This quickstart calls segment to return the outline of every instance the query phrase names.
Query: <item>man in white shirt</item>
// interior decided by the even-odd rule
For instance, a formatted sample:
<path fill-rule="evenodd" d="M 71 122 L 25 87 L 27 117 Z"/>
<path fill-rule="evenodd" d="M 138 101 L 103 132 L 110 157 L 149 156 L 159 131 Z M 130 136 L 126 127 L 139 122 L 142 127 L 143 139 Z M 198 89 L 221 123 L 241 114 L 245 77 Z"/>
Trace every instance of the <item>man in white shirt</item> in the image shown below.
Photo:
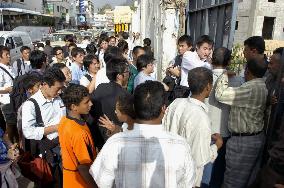
<path fill-rule="evenodd" d="M 60 69 L 51 68 L 44 73 L 43 78 L 43 82 L 41 87 L 39 91 L 30 97 L 30 99 L 25 102 L 22 107 L 22 112 L 25 113 L 22 117 L 22 129 L 24 137 L 32 143 L 37 141 L 37 146 L 33 148 L 31 143 L 30 150 L 35 157 L 40 155 L 46 158 L 47 161 L 52 167 L 59 162 L 60 151 L 59 150 L 58 134 L 57 132 L 59 123 L 61 119 L 65 114 L 66 110 L 62 101 L 59 95 L 64 85 L 65 77 Z M 43 125 L 37 121 L 39 117 L 37 116 L 36 105 L 31 99 L 35 101 L 38 105 L 43 123 Z"/>
<path fill-rule="evenodd" d="M 134 106 L 137 117 L 137 123 L 134 124 L 134 129 L 130 131 L 119 133 L 109 138 L 97 157 L 90 169 L 90 173 L 99 187 L 109 188 L 114 187 L 144 187 L 167 188 L 172 188 L 179 187 L 184 188 L 193 187 L 195 175 L 195 169 L 191 155 L 190 148 L 185 139 L 177 135 L 163 131 L 161 123 L 166 108 L 165 103 L 165 92 L 162 84 L 155 81 L 147 81 L 137 87 L 134 93 Z"/>
<path fill-rule="evenodd" d="M 13 82 L 15 76 L 10 65 L 9 66 L 11 57 L 10 56 L 10 49 L 4 46 L 0 46 L 0 102 L 1 108 L 6 124 L 6 134 L 8 134 L 8 136 L 11 142 L 18 142 L 18 138 L 16 124 L 16 115 L 13 113 L 12 106 L 10 103 L 10 98 L 9 94 L 12 90 Z"/>
<path fill-rule="evenodd" d="M 212 39 L 211 40 L 209 36 L 206 35 L 202 35 L 204 36 L 199 37 L 196 42 L 196 51 L 193 52 L 189 51 L 185 52 L 182 59 L 181 70 L 181 80 L 180 85 L 188 87 L 188 84 L 187 79 L 189 70 L 190 70 L 197 67 L 205 67 L 209 69 L 211 69 L 210 58 L 211 52 L 212 54 L 213 43 L 214 43 Z"/>
<path fill-rule="evenodd" d="M 13 64 L 12 67 L 13 72 L 15 76 L 18 76 L 23 75 L 31 70 L 30 60 L 29 60 L 31 49 L 27 46 L 22 46 L 20 50 L 21 54 L 21 58 L 16 60 Z"/>
<path fill-rule="evenodd" d="M 203 173 L 203 169 L 206 164 L 215 160 L 217 156 L 217 150 L 222 147 L 223 142 L 221 136 L 217 134 L 212 135 L 211 132 L 211 123 L 207 113 L 208 113 L 208 109 L 204 101 L 209 95 L 211 91 L 213 82 L 212 73 L 209 69 L 203 67 L 199 67 L 189 71 L 188 75 L 188 83 L 190 87 L 192 95 L 188 98 L 178 98 L 169 106 L 164 118 L 163 123 L 165 130 L 178 134 L 186 138 L 187 142 L 191 146 L 193 159 L 197 168 L 195 182 L 194 186 L 200 187 L 202 177 Z M 211 135 L 213 140 L 216 144 L 211 145 Z"/>

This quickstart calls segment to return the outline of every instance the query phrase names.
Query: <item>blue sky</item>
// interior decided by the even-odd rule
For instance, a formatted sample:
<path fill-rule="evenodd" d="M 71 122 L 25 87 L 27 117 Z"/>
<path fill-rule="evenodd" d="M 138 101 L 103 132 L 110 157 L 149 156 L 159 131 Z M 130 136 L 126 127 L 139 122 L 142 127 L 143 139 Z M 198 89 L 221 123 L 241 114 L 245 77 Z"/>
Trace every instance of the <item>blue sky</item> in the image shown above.
<path fill-rule="evenodd" d="M 112 5 L 113 6 L 119 5 L 127 1 L 125 0 L 93 0 L 93 1 L 95 5 L 95 9 L 96 9 L 103 6 L 103 5 L 108 3 Z"/>

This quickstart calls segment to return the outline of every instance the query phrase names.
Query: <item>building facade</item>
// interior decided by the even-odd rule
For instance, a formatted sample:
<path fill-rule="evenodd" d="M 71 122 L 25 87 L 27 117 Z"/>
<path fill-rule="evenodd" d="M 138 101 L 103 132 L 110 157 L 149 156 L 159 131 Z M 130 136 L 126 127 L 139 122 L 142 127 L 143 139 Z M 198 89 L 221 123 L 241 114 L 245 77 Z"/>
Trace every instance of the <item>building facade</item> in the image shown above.
<path fill-rule="evenodd" d="M 254 35 L 261 36 L 268 40 L 284 40 L 284 1 L 282 0 L 241 0 L 238 4 L 238 9 L 236 25 L 235 31 L 234 42 L 235 44 L 239 43 L 242 44 L 245 39 L 249 37 Z"/>

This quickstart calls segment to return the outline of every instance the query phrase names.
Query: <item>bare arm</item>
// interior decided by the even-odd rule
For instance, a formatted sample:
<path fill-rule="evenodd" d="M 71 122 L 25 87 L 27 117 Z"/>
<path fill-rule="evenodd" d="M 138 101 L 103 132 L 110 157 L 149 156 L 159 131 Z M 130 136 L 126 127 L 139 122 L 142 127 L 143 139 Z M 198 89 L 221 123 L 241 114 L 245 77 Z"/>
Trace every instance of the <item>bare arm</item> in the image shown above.
<path fill-rule="evenodd" d="M 96 86 L 96 77 L 94 77 L 90 83 L 87 88 L 88 88 L 90 94 L 95 90 Z"/>
<path fill-rule="evenodd" d="M 44 128 L 44 135 L 46 136 L 50 134 L 58 131 L 58 124 L 56 125 L 49 126 Z"/>
<path fill-rule="evenodd" d="M 97 188 L 97 186 L 94 180 L 90 174 L 89 171 L 90 167 L 91 166 L 87 164 L 83 164 L 78 166 L 78 170 L 81 176 L 84 180 L 88 187 L 89 188 Z"/>

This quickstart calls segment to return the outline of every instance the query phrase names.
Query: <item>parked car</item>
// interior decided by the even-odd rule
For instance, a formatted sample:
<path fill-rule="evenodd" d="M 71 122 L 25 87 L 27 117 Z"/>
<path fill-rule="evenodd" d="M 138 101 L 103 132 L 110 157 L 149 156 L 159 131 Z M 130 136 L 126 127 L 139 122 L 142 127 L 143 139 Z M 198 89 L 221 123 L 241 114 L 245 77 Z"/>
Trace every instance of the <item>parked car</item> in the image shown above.
<path fill-rule="evenodd" d="M 20 48 L 23 46 L 27 46 L 33 49 L 33 46 L 32 41 L 28 33 L 27 32 L 13 31 L 0 31 L 0 45 L 3 45 L 9 48 L 10 48 L 11 62 L 11 63 L 15 61 L 21 57 L 21 55 Z"/>

